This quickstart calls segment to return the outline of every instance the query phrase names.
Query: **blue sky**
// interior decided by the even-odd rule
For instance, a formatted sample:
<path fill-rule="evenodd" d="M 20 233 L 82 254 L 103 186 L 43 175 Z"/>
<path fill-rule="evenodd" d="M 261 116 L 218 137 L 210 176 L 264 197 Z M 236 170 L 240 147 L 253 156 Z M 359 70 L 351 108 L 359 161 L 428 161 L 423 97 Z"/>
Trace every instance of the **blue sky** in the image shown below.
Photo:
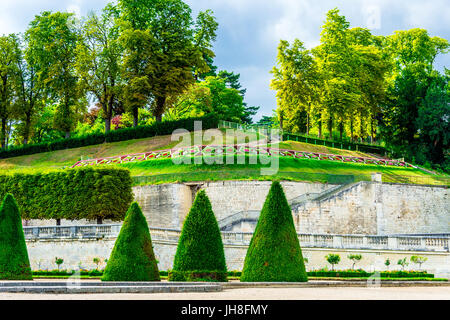
<path fill-rule="evenodd" d="M 246 100 L 248 104 L 261 106 L 260 112 L 254 117 L 256 121 L 263 115 L 270 115 L 276 107 L 275 92 L 269 89 L 271 76 L 269 72 L 275 63 L 277 47 L 280 39 L 292 40 L 298 38 L 305 43 L 308 48 L 316 46 L 319 42 L 320 27 L 324 23 L 326 11 L 338 7 L 353 27 L 368 27 L 376 35 L 390 35 L 396 30 L 404 30 L 417 27 L 427 29 L 431 35 L 450 39 L 450 6 L 446 0 L 421 1 L 417 0 L 342 0 L 338 1 L 324 0 L 185 0 L 191 7 L 195 15 L 200 10 L 212 9 L 219 23 L 218 36 L 214 48 L 216 54 L 215 63 L 221 70 L 233 71 L 241 74 L 241 83 L 247 90 Z M 61 11 L 71 11 L 83 15 L 91 10 L 98 11 L 110 0 L 0 0 L 0 34 L 23 32 L 34 16 L 44 10 Z M 440 70 L 450 65 L 450 54 L 438 57 L 436 67 Z"/>

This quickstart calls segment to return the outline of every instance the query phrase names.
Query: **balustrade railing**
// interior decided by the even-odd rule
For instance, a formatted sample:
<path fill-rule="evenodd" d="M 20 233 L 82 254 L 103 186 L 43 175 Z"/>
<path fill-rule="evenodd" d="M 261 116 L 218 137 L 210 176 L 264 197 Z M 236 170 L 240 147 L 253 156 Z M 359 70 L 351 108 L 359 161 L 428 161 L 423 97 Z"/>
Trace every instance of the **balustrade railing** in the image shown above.
<path fill-rule="evenodd" d="M 298 234 L 299 240 L 302 247 L 309 248 L 361 249 L 407 250 L 418 251 L 432 251 L 449 252 L 450 236 L 441 235 L 437 236 L 430 235 L 412 236 L 345 235 L 317 234 Z M 111 224 L 109 225 L 58 226 L 40 226 L 24 227 L 24 233 L 27 240 L 31 241 L 51 239 L 88 239 L 113 238 L 117 237 L 120 231 L 121 224 Z M 151 236 L 153 240 L 162 241 L 177 243 L 182 231 L 175 229 L 171 229 L 150 227 Z M 224 245 L 248 245 L 252 237 L 253 233 L 249 232 L 230 232 L 221 232 Z"/>

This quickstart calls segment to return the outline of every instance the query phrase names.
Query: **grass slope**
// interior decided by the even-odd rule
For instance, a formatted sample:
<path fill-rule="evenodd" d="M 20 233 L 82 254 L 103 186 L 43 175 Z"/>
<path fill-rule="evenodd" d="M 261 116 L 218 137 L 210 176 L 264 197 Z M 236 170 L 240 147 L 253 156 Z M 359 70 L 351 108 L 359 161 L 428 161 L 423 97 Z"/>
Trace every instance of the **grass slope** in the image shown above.
<path fill-rule="evenodd" d="M 334 183 L 337 175 L 355 175 L 357 180 L 370 180 L 370 175 L 375 172 L 382 172 L 384 182 L 414 183 L 423 184 L 443 184 L 442 178 L 428 174 L 420 170 L 387 166 L 383 166 L 301 159 L 279 158 L 279 169 L 277 175 L 261 175 L 261 169 L 265 165 L 257 164 L 249 164 L 248 155 L 243 164 L 219 164 L 211 165 L 203 164 L 181 165 L 174 165 L 171 159 L 164 159 L 118 165 L 130 169 L 132 176 L 145 176 L 145 178 L 135 178 L 136 184 L 195 181 L 240 180 L 269 180 L 278 179 L 304 181 L 327 182 Z M 82 157 L 97 158 L 144 152 L 165 149 L 193 144 L 218 144 L 222 141 L 228 144 L 241 143 L 245 140 L 255 141 L 260 138 L 255 134 L 236 131 L 234 136 L 227 135 L 225 129 L 208 130 L 209 135 L 202 140 L 194 139 L 194 133 L 182 134 L 172 141 L 171 136 L 163 136 L 125 141 L 51 152 L 0 160 L 0 174 L 46 172 L 71 166 Z M 368 157 L 368 154 L 291 141 L 286 141 L 272 145 L 284 149 Z"/>

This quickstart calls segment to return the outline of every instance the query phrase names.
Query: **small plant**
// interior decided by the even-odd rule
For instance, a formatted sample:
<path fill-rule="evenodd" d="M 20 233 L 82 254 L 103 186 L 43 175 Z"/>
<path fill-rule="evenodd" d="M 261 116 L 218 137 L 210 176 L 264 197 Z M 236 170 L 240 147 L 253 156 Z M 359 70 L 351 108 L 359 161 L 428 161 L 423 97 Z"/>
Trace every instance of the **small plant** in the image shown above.
<path fill-rule="evenodd" d="M 397 260 L 399 261 L 396 263 L 402 267 L 402 270 L 404 270 L 405 266 L 407 266 L 410 264 L 407 262 L 407 258 L 406 257 L 402 259 Z"/>
<path fill-rule="evenodd" d="M 419 264 L 419 269 L 421 269 L 421 265 L 428 260 L 426 259 L 428 258 L 421 256 L 411 256 L 410 261 L 414 263 L 415 264 Z"/>
<path fill-rule="evenodd" d="M 58 272 L 60 269 L 60 265 L 63 264 L 64 260 L 64 259 L 56 257 L 55 258 L 55 262 L 58 267 Z"/>
<path fill-rule="evenodd" d="M 389 267 L 391 263 L 390 262 L 389 258 L 387 258 L 384 264 L 385 264 L 385 265 L 387 269 L 388 271 L 389 269 Z"/>
<path fill-rule="evenodd" d="M 326 256 L 325 257 L 328 263 L 330 263 L 332 268 L 332 271 L 334 271 L 334 265 L 339 263 L 340 261 L 340 256 L 337 254 L 329 254 Z"/>
<path fill-rule="evenodd" d="M 352 260 L 353 264 L 352 265 L 352 270 L 354 270 L 355 264 L 361 260 L 362 259 L 362 255 L 358 254 L 351 254 L 347 256 L 348 258 L 348 259 Z"/>
<path fill-rule="evenodd" d="M 306 257 L 303 257 L 304 263 L 308 263 L 309 261 L 310 260 Z"/>
<path fill-rule="evenodd" d="M 96 270 L 98 270 L 98 267 L 101 261 L 100 258 L 96 257 L 94 258 L 93 259 L 94 264 L 96 264 L 97 268 L 96 266 Z"/>

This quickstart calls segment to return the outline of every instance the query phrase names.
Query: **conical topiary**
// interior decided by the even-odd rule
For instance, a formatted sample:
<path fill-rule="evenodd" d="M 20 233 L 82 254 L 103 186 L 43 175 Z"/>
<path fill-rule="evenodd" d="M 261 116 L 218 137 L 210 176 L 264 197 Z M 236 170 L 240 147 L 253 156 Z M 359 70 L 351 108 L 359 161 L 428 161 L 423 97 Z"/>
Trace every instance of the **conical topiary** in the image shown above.
<path fill-rule="evenodd" d="M 240 281 L 245 282 L 307 282 L 307 277 L 302 254 L 291 211 L 280 182 L 274 182 L 271 187 L 263 207 L 254 233 L 247 252 Z"/>
<path fill-rule="evenodd" d="M 102 277 L 102 281 L 160 281 L 160 276 L 152 245 L 151 238 L 147 222 L 138 204 L 134 201 L 128 210 L 126 216 L 115 244 Z"/>
<path fill-rule="evenodd" d="M 169 276 L 169 280 L 178 281 L 226 281 L 227 277 L 227 270 L 222 240 L 220 230 L 209 200 L 204 190 L 200 190 L 197 194 L 193 204 L 185 220 L 179 241 L 174 261 L 173 270 Z"/>
<path fill-rule="evenodd" d="M 32 275 L 22 224 L 20 213 L 17 203 L 13 196 L 7 193 L 4 199 L 0 206 L 0 280 L 32 280 Z"/>

